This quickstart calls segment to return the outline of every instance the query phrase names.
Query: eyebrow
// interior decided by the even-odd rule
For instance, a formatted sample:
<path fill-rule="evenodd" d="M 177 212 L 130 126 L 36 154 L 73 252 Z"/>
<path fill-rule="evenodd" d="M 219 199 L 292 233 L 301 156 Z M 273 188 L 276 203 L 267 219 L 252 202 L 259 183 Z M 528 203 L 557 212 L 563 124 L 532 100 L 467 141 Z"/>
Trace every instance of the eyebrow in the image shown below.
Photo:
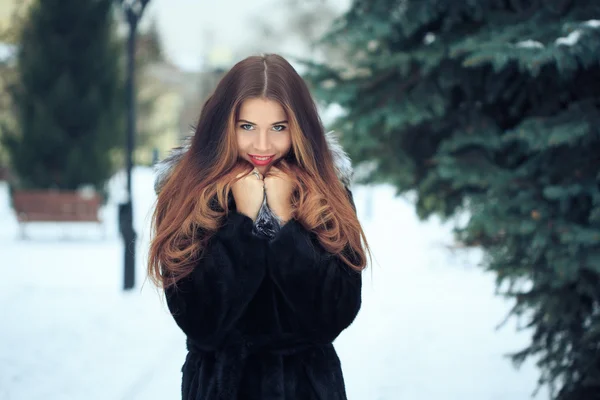
<path fill-rule="evenodd" d="M 257 125 L 256 123 L 243 119 L 239 119 L 238 122 L 245 122 L 252 125 Z M 272 124 L 272 125 L 276 125 L 281 124 L 288 123 L 287 119 L 282 121 L 279 121 Z"/>

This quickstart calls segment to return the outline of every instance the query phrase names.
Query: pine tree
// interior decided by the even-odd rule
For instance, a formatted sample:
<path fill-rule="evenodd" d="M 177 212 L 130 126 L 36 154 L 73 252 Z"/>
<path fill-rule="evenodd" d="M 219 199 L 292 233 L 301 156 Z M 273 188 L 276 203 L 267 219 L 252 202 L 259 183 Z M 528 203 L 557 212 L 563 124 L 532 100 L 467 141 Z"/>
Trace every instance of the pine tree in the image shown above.
<path fill-rule="evenodd" d="M 114 27 L 113 2 L 109 0 L 37 0 L 31 5 L 21 35 L 18 53 L 19 80 L 13 95 L 17 111 L 18 130 L 4 139 L 21 186 L 27 188 L 51 188 L 71 190 L 89 184 L 100 190 L 114 171 L 111 159 L 111 151 L 123 143 L 124 103 L 123 78 L 118 44 Z"/>
<path fill-rule="evenodd" d="M 416 208 L 421 219 L 436 214 L 446 218 L 466 209 L 471 217 L 466 225 L 456 230 L 457 238 L 470 246 L 480 246 L 486 251 L 485 268 L 496 273 L 498 291 L 516 302 L 509 315 L 524 318 L 534 334 L 528 347 L 511 355 L 516 366 L 530 356 L 536 356 L 541 373 L 539 384 L 554 385 L 553 398 L 564 400 L 587 400 L 600 398 L 600 51 L 600 4 L 592 0 L 493 0 L 463 1 L 437 0 L 354 0 L 349 10 L 339 18 L 322 42 L 346 51 L 346 65 L 312 65 L 306 77 L 312 84 L 316 96 L 328 103 L 339 103 L 346 112 L 334 127 L 342 133 L 344 143 L 356 162 L 373 160 L 375 167 L 368 181 L 393 183 L 400 192 L 414 191 L 417 195 Z"/>

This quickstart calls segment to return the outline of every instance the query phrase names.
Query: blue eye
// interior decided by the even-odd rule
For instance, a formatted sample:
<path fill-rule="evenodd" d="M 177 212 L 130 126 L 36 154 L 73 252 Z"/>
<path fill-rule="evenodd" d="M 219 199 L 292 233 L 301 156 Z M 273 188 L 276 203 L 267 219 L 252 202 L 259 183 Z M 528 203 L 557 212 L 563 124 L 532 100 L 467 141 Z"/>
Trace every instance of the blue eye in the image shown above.
<path fill-rule="evenodd" d="M 286 127 L 285 125 L 277 125 L 273 126 L 273 129 L 279 132 L 283 131 L 287 128 Z M 278 129 L 279 128 L 281 129 Z"/>
<path fill-rule="evenodd" d="M 245 130 L 249 130 L 253 129 L 253 125 L 249 124 L 244 124 L 240 125 L 240 128 Z"/>

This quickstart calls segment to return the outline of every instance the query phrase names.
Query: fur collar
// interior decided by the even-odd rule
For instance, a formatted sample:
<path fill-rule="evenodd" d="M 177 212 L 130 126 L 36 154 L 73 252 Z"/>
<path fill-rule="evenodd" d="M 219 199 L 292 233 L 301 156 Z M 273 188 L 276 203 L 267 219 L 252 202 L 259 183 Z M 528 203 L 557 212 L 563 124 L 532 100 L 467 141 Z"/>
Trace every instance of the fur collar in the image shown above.
<path fill-rule="evenodd" d="M 325 135 L 329 150 L 332 156 L 337 176 L 339 180 L 343 183 L 346 188 L 349 188 L 353 177 L 354 173 L 351 161 L 349 157 L 342 147 L 333 131 L 329 131 Z M 174 168 L 180 161 L 186 152 L 190 147 L 191 141 L 191 137 L 187 137 L 183 145 L 173 149 L 165 159 L 154 165 L 155 174 L 154 191 L 158 194 L 171 174 Z"/>

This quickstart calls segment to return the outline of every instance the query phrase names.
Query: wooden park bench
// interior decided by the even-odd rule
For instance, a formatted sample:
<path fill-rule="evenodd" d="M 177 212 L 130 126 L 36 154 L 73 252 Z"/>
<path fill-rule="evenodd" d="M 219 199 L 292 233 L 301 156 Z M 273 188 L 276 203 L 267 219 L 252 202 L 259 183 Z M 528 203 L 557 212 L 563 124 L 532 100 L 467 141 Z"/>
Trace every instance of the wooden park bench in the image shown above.
<path fill-rule="evenodd" d="M 25 224 L 32 222 L 92 222 L 100 224 L 99 211 L 102 201 L 98 193 L 86 193 L 75 191 L 22 191 L 18 190 L 13 193 L 12 200 L 13 205 L 21 231 L 21 238 L 26 238 L 25 231 Z"/>

